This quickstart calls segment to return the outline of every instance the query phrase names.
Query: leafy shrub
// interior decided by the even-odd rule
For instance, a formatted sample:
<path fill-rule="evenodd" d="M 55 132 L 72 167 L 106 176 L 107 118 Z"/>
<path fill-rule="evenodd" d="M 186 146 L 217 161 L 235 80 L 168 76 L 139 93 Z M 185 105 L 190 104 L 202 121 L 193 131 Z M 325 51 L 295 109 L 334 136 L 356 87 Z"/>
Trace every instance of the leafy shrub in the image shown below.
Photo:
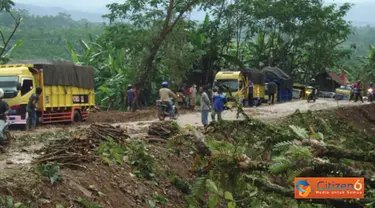
<path fill-rule="evenodd" d="M 60 173 L 60 167 L 58 166 L 56 162 L 54 163 L 48 163 L 43 165 L 39 165 L 38 167 L 38 171 L 43 175 L 48 177 L 50 180 L 51 184 L 53 184 L 57 181 L 62 181 L 63 179 L 62 175 Z"/>

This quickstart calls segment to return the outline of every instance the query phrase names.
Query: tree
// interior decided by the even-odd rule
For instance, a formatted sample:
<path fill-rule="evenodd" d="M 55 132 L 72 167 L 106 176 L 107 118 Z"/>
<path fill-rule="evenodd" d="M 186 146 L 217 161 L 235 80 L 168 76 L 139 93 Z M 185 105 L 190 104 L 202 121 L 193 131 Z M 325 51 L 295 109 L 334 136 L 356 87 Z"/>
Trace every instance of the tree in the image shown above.
<path fill-rule="evenodd" d="M 21 45 L 23 41 L 21 40 L 14 45 L 13 47 L 9 48 L 8 47 L 9 44 L 11 40 L 18 28 L 21 23 L 22 19 L 20 16 L 16 17 L 13 15 L 11 11 L 10 12 L 11 7 L 15 5 L 13 1 L 9 0 L 1 0 L 0 3 L 0 12 L 4 11 L 10 15 L 14 20 L 14 27 L 11 33 L 7 38 L 1 30 L 0 31 L 1 40 L 2 42 L 0 46 L 0 63 L 3 62 L 7 62 L 9 59 L 10 55 L 13 50 Z"/>
<path fill-rule="evenodd" d="M 153 69 L 154 59 L 168 36 L 183 19 L 185 13 L 192 10 L 193 7 L 200 3 L 199 0 L 186 0 L 182 1 L 168 0 L 146 0 L 141 2 L 137 1 L 129 1 L 123 4 L 114 3 L 114 4 L 107 5 L 111 13 L 104 16 L 110 19 L 111 24 L 117 19 L 129 21 L 136 26 L 138 30 L 151 29 L 154 34 L 149 41 L 148 46 L 148 51 L 146 57 L 143 61 L 138 79 L 136 83 L 136 88 L 140 89 L 144 88 L 144 84 L 149 78 Z"/>

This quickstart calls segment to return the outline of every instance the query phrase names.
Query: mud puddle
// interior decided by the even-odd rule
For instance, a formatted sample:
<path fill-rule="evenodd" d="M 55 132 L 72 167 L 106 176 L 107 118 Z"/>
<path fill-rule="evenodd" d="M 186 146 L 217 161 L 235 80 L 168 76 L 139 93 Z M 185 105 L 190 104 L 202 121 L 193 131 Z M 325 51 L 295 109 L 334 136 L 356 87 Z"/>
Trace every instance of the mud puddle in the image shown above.
<path fill-rule="evenodd" d="M 16 167 L 19 167 L 20 165 L 24 166 L 30 164 L 31 164 L 32 160 L 38 155 L 34 153 L 22 152 L 9 152 L 9 153 L 1 155 L 0 156 L 0 170 L 8 169 Z"/>

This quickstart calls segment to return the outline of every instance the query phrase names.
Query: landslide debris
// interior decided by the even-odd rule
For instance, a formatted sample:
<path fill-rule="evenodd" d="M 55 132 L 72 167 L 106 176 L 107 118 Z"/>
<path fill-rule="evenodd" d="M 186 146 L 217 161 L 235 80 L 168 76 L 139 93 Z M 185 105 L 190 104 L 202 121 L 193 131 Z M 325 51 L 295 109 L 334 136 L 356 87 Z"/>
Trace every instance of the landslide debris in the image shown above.
<path fill-rule="evenodd" d="M 373 163 L 375 156 L 375 136 L 342 116 L 348 109 L 340 109 L 342 114 L 338 114 L 333 111 L 310 112 L 304 113 L 297 112 L 277 123 L 267 124 L 255 119 L 211 123 L 204 132 L 190 126 L 180 127 L 174 122 L 156 122 L 141 131 L 149 136 L 140 138 L 134 137 L 126 132 L 136 132 L 105 124 L 94 124 L 84 131 L 53 141 L 41 151 L 45 153 L 33 161 L 40 166 L 49 167 L 62 167 L 58 174 L 62 178 L 51 185 L 50 180 L 34 180 L 22 186 L 23 181 L 40 177 L 26 171 L 22 172 L 23 177 L 18 180 L 7 178 L 0 183 L 0 194 L 13 197 L 15 201 L 19 201 L 31 207 L 55 207 L 58 203 L 66 207 L 78 207 L 84 203 L 102 207 L 263 207 L 373 207 L 375 196 L 375 167 Z M 334 199 L 294 200 L 293 179 L 298 176 L 309 177 L 365 177 L 365 199 L 352 200 Z M 11 178 L 18 178 L 16 171 Z M 373 125 L 367 120 L 367 125 Z"/>
<path fill-rule="evenodd" d="M 202 203 L 213 207 L 225 204 L 229 206 L 244 207 L 271 207 L 357 207 L 372 206 L 374 202 L 375 184 L 374 180 L 375 168 L 373 162 L 375 158 L 375 135 L 367 134 L 353 125 L 348 125 L 347 121 L 343 120 L 332 111 L 312 112 L 302 113 L 298 112 L 275 124 L 267 124 L 251 118 L 241 121 L 224 121 L 216 123 L 211 123 L 208 127 L 205 135 L 198 136 L 209 152 L 204 154 L 196 154 L 194 166 L 197 177 L 196 182 L 192 183 L 188 202 L 198 208 Z M 365 191 L 365 198 L 356 200 L 332 199 L 294 200 L 293 181 L 295 177 L 364 177 L 366 186 Z"/>

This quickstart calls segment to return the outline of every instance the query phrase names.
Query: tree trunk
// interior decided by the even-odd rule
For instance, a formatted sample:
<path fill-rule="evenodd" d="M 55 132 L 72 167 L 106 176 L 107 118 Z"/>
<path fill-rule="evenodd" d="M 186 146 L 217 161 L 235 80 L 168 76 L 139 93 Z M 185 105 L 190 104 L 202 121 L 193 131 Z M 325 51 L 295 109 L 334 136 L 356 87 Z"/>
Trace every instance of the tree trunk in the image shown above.
<path fill-rule="evenodd" d="M 169 35 L 180 20 L 185 12 L 188 10 L 198 2 L 198 0 L 193 0 L 185 6 L 171 24 L 170 24 L 173 13 L 175 6 L 174 0 L 170 0 L 166 18 L 164 22 L 164 24 L 163 28 L 160 33 L 159 37 L 155 39 L 154 44 L 150 49 L 148 57 L 146 61 L 146 63 L 145 68 L 144 68 L 142 73 L 138 79 L 135 85 L 138 91 L 142 91 L 144 88 L 144 84 L 147 80 L 149 75 L 153 68 L 153 63 L 158 51 L 162 45 L 167 36 Z M 140 93 L 138 93 L 135 98 L 135 102 L 138 102 Z"/>

